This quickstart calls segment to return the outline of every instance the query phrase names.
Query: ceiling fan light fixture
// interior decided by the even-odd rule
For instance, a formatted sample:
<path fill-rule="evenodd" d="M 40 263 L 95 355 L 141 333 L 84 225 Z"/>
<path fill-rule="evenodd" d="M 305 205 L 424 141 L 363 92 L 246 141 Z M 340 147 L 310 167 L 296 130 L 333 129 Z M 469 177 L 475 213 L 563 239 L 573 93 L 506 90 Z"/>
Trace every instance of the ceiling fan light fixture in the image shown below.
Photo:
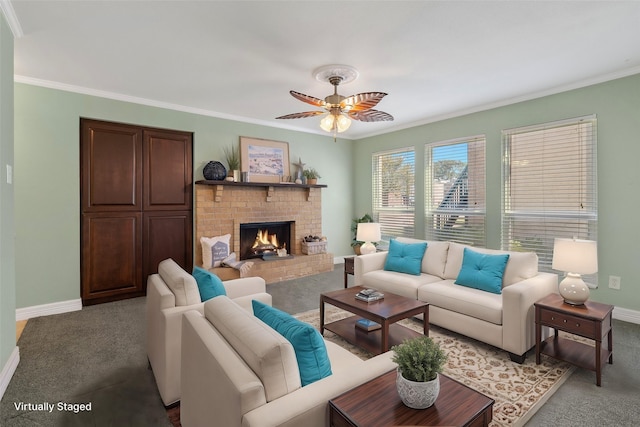
<path fill-rule="evenodd" d="M 343 114 L 337 113 L 329 113 L 320 120 L 320 126 L 324 131 L 328 132 L 341 133 L 349 129 L 351 121 L 348 117 Z"/>

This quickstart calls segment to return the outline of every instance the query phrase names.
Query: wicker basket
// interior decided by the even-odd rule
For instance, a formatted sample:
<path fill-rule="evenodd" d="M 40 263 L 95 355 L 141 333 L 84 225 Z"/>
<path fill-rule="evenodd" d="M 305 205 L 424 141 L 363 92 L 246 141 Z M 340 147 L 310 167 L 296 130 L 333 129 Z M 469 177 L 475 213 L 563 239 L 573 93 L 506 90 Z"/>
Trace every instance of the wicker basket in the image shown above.
<path fill-rule="evenodd" d="M 307 255 L 318 254 L 326 253 L 327 249 L 327 241 L 319 242 L 310 242 L 302 241 L 302 253 Z"/>

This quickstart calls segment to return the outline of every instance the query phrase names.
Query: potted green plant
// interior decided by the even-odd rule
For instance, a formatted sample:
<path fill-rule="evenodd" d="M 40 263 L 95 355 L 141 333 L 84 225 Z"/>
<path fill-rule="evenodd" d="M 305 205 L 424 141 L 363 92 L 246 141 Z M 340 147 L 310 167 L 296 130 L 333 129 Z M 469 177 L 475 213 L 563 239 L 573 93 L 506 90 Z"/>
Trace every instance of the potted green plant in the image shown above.
<path fill-rule="evenodd" d="M 229 147 L 224 147 L 224 154 L 228 165 L 229 175 L 233 177 L 236 182 L 240 180 L 240 157 L 239 148 L 236 146 Z"/>
<path fill-rule="evenodd" d="M 447 359 L 447 355 L 434 340 L 427 336 L 421 336 L 413 339 L 405 340 L 402 344 L 392 347 L 393 355 L 392 360 L 398 364 L 397 383 L 398 392 L 404 404 L 412 409 L 423 409 L 433 405 L 437 398 L 440 388 L 439 376 Z"/>
<path fill-rule="evenodd" d="M 370 214 L 366 213 L 361 218 L 355 218 L 352 220 L 351 229 L 353 236 L 351 245 L 354 249 L 355 254 L 360 256 L 360 246 L 365 242 L 358 241 L 356 237 L 357 235 L 357 227 L 359 223 L 369 223 L 374 222 L 373 218 Z M 377 245 L 375 242 L 372 244 Z"/>
<path fill-rule="evenodd" d="M 311 185 L 315 185 L 317 182 L 318 178 L 322 178 L 321 177 L 317 171 L 313 168 L 308 168 L 310 169 L 306 169 L 303 171 L 303 175 L 307 180 L 307 184 Z"/>

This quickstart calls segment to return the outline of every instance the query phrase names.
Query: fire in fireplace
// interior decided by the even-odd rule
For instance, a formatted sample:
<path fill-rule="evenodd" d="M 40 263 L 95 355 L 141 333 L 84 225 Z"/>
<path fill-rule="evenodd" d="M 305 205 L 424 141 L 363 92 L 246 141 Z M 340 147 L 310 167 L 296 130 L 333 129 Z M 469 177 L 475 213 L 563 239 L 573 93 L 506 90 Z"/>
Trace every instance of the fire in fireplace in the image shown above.
<path fill-rule="evenodd" d="M 290 237 L 292 233 L 291 229 L 294 221 L 286 221 L 284 222 L 276 222 L 248 223 L 240 225 L 240 260 L 261 257 L 268 255 L 276 255 L 278 249 L 290 249 Z"/>

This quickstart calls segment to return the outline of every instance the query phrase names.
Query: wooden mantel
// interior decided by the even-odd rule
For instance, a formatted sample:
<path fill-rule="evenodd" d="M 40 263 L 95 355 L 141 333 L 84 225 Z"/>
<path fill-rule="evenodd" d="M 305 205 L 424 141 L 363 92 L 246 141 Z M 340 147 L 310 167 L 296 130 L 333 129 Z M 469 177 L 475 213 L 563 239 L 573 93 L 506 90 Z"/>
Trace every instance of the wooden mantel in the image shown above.
<path fill-rule="evenodd" d="M 209 180 L 199 180 L 194 183 L 197 184 L 213 186 L 214 190 L 214 200 L 218 202 L 222 201 L 222 198 L 224 186 L 241 187 L 258 187 L 265 188 L 266 192 L 266 201 L 270 201 L 275 188 L 299 188 L 306 189 L 307 199 L 308 201 L 311 189 L 318 188 L 326 188 L 328 185 L 318 184 L 311 185 L 307 184 L 284 183 L 244 182 L 237 182 L 222 180 L 223 181 Z"/>

